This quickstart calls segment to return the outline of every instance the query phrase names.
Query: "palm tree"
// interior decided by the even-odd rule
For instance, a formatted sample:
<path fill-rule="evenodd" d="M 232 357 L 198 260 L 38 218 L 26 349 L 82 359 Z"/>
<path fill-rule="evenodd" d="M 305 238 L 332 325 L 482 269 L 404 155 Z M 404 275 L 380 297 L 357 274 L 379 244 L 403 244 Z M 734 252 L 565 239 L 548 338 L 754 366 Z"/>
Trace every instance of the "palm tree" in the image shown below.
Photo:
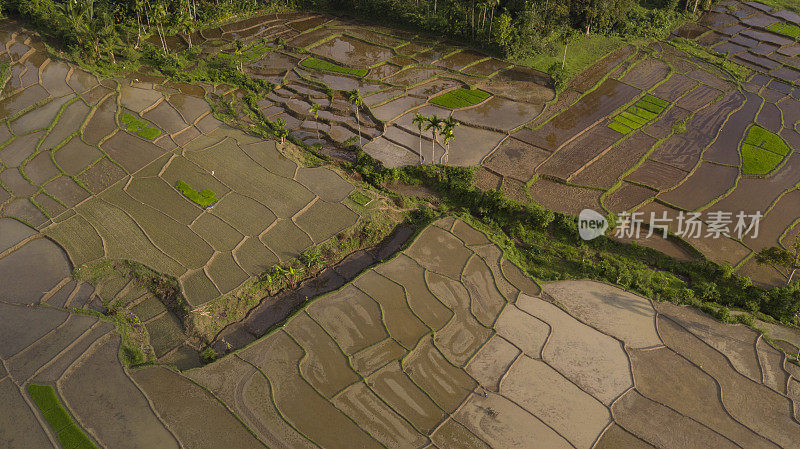
<path fill-rule="evenodd" d="M 363 98 L 360 93 L 358 89 L 354 89 L 348 92 L 348 101 L 353 105 L 355 112 L 357 122 L 359 141 L 359 146 L 362 146 L 362 141 L 360 129 L 360 123 L 359 110 L 363 103 Z"/>
<path fill-rule="evenodd" d="M 442 136 L 444 136 L 445 154 L 443 159 L 443 163 L 447 163 L 449 158 L 449 150 L 451 141 L 455 138 L 454 132 L 455 128 L 459 125 L 459 122 L 455 121 L 451 116 L 443 121 L 442 130 Z"/>
<path fill-rule="evenodd" d="M 428 118 L 419 113 L 415 113 L 412 123 L 418 128 L 419 134 L 419 153 L 420 165 L 424 164 L 423 163 L 422 144 L 422 132 L 425 125 L 428 119 Z"/>
<path fill-rule="evenodd" d="M 164 6 L 165 5 L 158 3 L 154 9 L 153 14 L 153 19 L 155 23 L 162 45 L 165 56 L 169 52 L 164 31 L 163 30 L 162 25 L 167 18 L 168 15 Z"/>
<path fill-rule="evenodd" d="M 275 136 L 279 138 L 281 144 L 284 144 L 286 139 L 290 133 L 285 129 L 286 124 L 285 120 L 281 118 L 277 118 L 275 121 L 271 122 L 274 132 Z"/>
<path fill-rule="evenodd" d="M 319 123 L 318 119 L 319 115 L 320 105 L 315 103 L 312 103 L 310 108 L 309 111 L 313 116 L 316 124 L 316 135 L 318 141 L 319 139 Z"/>
<path fill-rule="evenodd" d="M 427 120 L 425 130 L 430 130 L 432 133 L 432 156 L 431 158 L 432 164 L 435 159 L 435 145 L 437 141 L 436 138 L 437 134 L 442 128 L 443 124 L 443 120 L 434 114 L 429 118 Z"/>
<path fill-rule="evenodd" d="M 178 24 L 180 29 L 187 37 L 188 44 L 190 49 L 192 48 L 192 34 L 195 29 L 195 25 L 194 21 L 189 13 L 183 13 L 179 18 Z"/>

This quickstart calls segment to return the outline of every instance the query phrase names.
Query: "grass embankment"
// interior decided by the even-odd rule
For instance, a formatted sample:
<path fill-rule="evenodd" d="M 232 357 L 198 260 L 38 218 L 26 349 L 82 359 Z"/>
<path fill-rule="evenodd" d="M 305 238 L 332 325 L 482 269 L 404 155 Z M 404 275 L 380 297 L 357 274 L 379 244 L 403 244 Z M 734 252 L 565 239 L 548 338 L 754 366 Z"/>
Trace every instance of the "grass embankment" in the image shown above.
<path fill-rule="evenodd" d="M 593 34 L 586 36 L 582 34 L 576 34 L 565 46 L 564 42 L 556 42 L 548 49 L 544 49 L 533 54 L 518 58 L 514 62 L 554 75 L 554 71 L 560 68 L 563 62 L 563 70 L 560 75 L 564 82 L 570 80 L 601 59 L 628 44 L 627 40 L 618 37 Z"/>
<path fill-rule="evenodd" d="M 785 9 L 800 13 L 800 3 L 796 0 L 758 0 L 758 2 L 772 7 L 776 11 L 783 9 Z"/>
<path fill-rule="evenodd" d="M 158 127 L 146 121 L 139 118 L 133 114 L 126 112 L 121 114 L 119 119 L 121 127 L 127 131 L 137 135 L 145 139 L 152 140 L 160 136 L 162 132 Z"/>
<path fill-rule="evenodd" d="M 717 67 L 721 70 L 727 73 L 737 82 L 741 83 L 746 81 L 751 72 L 748 68 L 734 62 L 722 54 L 706 48 L 702 46 L 695 41 L 683 38 L 677 38 L 667 41 L 667 43 L 684 52 Z"/>
<path fill-rule="evenodd" d="M 785 35 L 794 39 L 800 38 L 800 26 L 783 22 L 779 22 L 766 28 L 777 33 Z"/>
<path fill-rule="evenodd" d="M 742 169 L 745 174 L 762 175 L 769 173 L 777 167 L 791 151 L 785 142 L 777 135 L 758 125 L 752 125 L 744 139 L 741 146 L 742 162 Z"/>
<path fill-rule="evenodd" d="M 55 392 L 52 386 L 31 384 L 27 388 L 30 395 L 36 405 L 42 413 L 43 416 L 55 433 L 58 440 L 62 447 L 66 449 L 96 449 L 97 447 L 78 425 L 64 407 Z"/>
<path fill-rule="evenodd" d="M 179 180 L 176 184 L 176 188 L 187 198 L 196 204 L 204 208 L 208 207 L 217 202 L 216 193 L 209 189 L 205 189 L 198 191 L 189 186 L 186 182 Z"/>
<path fill-rule="evenodd" d="M 690 248 L 699 261 L 679 261 L 649 248 L 617 242 L 605 236 L 586 242 L 579 238 L 576 217 L 547 210 L 533 203 L 523 204 L 506 198 L 498 190 L 482 191 L 474 186 L 474 169 L 423 165 L 388 170 L 364 153 L 360 153 L 358 160 L 350 166 L 370 182 L 379 186 L 398 181 L 427 187 L 439 197 L 439 211 L 469 214 L 490 229 L 505 242 L 503 246 L 508 256 L 535 278 L 544 281 L 587 278 L 611 283 L 658 301 L 669 301 L 681 304 L 691 304 L 708 309 L 723 310 L 727 307 L 740 308 L 767 320 L 775 319 L 794 324 L 800 311 L 800 283 L 765 291 L 753 286 L 751 279 L 735 275 L 733 267 L 714 263 Z"/>
<path fill-rule="evenodd" d="M 485 100 L 491 96 L 491 94 L 479 89 L 472 89 L 460 88 L 440 95 L 431 99 L 430 103 L 453 109 L 461 108 L 475 105 Z"/>
<path fill-rule="evenodd" d="M 634 130 L 642 127 L 648 122 L 658 116 L 670 103 L 655 96 L 648 94 L 632 106 L 615 117 L 608 125 L 609 128 L 626 135 Z"/>
<path fill-rule="evenodd" d="M 363 69 L 359 69 L 342 66 L 331 62 L 314 57 L 309 57 L 301 61 L 300 65 L 307 68 L 315 70 L 344 74 L 359 77 L 363 77 L 367 74 L 367 70 Z"/>

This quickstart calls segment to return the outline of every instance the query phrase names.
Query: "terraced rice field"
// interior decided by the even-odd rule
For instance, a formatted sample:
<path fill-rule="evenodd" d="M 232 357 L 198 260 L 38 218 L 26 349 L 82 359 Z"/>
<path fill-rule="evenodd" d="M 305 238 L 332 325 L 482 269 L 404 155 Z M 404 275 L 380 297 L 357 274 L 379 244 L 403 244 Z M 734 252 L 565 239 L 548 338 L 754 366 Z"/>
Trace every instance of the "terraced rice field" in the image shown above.
<path fill-rule="evenodd" d="M 725 325 L 689 308 L 653 302 L 609 285 L 588 281 L 560 281 L 538 286 L 507 260 L 485 235 L 459 220 L 448 217 L 425 229 L 405 251 L 364 273 L 342 288 L 312 301 L 284 325 L 250 345 L 204 367 L 178 372 L 159 365 L 130 370 L 122 367 L 116 355 L 120 345 L 110 323 L 54 309 L 0 303 L 4 315 L 15 319 L 0 321 L 0 389 L 7 411 L 0 422 L 0 437 L 14 447 L 52 447 L 56 437 L 31 400 L 26 385 L 52 385 L 65 410 L 98 447 L 217 448 L 224 444 L 247 448 L 452 447 L 610 448 L 629 447 L 791 447 L 799 431 L 800 371 L 758 334 L 741 325 Z M 800 345 L 798 334 L 780 335 Z"/>
<path fill-rule="evenodd" d="M 788 11 L 777 11 L 757 3 L 724 1 L 696 23 L 677 30 L 673 37 L 690 38 L 716 52 L 731 54 L 729 58 L 752 71 L 741 87 L 729 74 L 666 43 L 653 44 L 646 53 L 627 48 L 606 57 L 569 85 L 534 121 L 509 134 L 483 162 L 477 180 L 482 189 L 497 188 L 521 202 L 536 201 L 549 208 L 575 214 L 585 208 L 618 214 L 623 211 L 641 212 L 645 222 L 665 215 L 675 223 L 680 212 L 700 212 L 707 225 L 709 214 L 724 211 L 763 214 L 758 238 L 684 238 L 710 259 L 736 267 L 739 273 L 766 285 L 781 285 L 789 274 L 755 264 L 753 254 L 760 249 L 788 242 L 786 237 L 796 225 L 799 215 L 793 199 L 800 184 L 798 169 L 800 106 L 800 42 L 771 30 L 774 24 L 797 24 L 800 16 Z M 672 253 L 681 253 L 667 242 L 653 243 L 641 237 L 639 243 Z"/>
<path fill-rule="evenodd" d="M 283 155 L 275 142 L 254 138 L 215 119 L 204 95 L 226 87 L 177 85 L 158 80 L 99 79 L 65 62 L 48 58 L 41 44 L 11 22 L 5 22 L 0 33 L 0 58 L 11 61 L 11 75 L 3 91 L 0 137 L 0 212 L 3 234 L 10 232 L 11 218 L 28 225 L 33 233 L 48 236 L 64 248 L 71 268 L 102 259 L 132 260 L 179 279 L 183 292 L 193 308 L 238 288 L 246 280 L 355 224 L 359 217 L 348 197 L 355 187 L 328 168 L 305 168 Z M 327 213 L 338 218 L 321 223 L 314 218 Z M 287 239 L 287 233 L 302 234 L 305 239 Z M 48 285 L 38 293 L 39 299 L 55 285 Z"/>

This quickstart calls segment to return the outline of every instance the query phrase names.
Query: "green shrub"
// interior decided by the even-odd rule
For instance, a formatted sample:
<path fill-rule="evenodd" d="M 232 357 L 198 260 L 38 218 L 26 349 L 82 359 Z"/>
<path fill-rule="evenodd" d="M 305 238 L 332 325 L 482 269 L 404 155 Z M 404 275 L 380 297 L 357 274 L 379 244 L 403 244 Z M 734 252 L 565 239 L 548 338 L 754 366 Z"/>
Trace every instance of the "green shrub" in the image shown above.
<path fill-rule="evenodd" d="M 430 102 L 448 108 L 455 109 L 474 105 L 480 103 L 490 97 L 491 94 L 482 90 L 478 89 L 471 90 L 471 89 L 460 88 L 440 95 L 431 99 Z"/>
<path fill-rule="evenodd" d="M 210 363 L 214 361 L 217 357 L 217 354 L 215 350 L 211 347 L 207 347 L 202 351 L 200 355 L 203 362 L 206 363 Z"/>
<path fill-rule="evenodd" d="M 176 184 L 176 188 L 186 197 L 203 208 L 208 207 L 218 201 L 215 192 L 209 189 L 205 189 L 200 191 L 197 191 L 184 182 L 179 180 Z"/>
<path fill-rule="evenodd" d="M 347 67 L 336 64 L 314 57 L 309 57 L 301 61 L 300 65 L 304 67 L 317 70 L 350 75 L 358 77 L 362 77 L 367 74 L 367 70 Z"/>

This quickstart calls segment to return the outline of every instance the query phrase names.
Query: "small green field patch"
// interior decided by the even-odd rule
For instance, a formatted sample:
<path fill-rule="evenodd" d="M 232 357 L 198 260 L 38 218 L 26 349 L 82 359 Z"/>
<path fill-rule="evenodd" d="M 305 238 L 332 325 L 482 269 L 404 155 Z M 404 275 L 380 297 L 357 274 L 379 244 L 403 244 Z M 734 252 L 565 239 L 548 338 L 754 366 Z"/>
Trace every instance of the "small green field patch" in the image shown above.
<path fill-rule="evenodd" d="M 358 77 L 362 77 L 367 74 L 367 70 L 363 69 L 359 69 L 342 66 L 328 61 L 313 57 L 309 57 L 301 61 L 300 65 L 307 68 L 318 70 L 344 74 Z"/>
<path fill-rule="evenodd" d="M 349 198 L 357 204 L 364 206 L 368 205 L 373 199 L 369 195 L 357 190 L 349 195 Z"/>
<path fill-rule="evenodd" d="M 145 139 L 152 140 L 160 136 L 162 132 L 159 128 L 129 112 L 125 112 L 120 115 L 119 120 L 122 128 L 129 132 L 136 134 Z"/>
<path fill-rule="evenodd" d="M 218 201 L 215 192 L 209 189 L 198 191 L 194 189 L 185 182 L 178 180 L 175 187 L 187 198 L 201 207 L 209 207 Z"/>
<path fill-rule="evenodd" d="M 453 109 L 461 108 L 475 105 L 482 102 L 490 97 L 491 93 L 478 89 L 472 89 L 460 88 L 455 90 L 448 92 L 433 98 L 430 102 L 441 106 Z"/>
<path fill-rule="evenodd" d="M 31 397 L 54 432 L 62 447 L 70 449 L 97 449 L 97 447 L 77 424 L 63 406 L 52 386 L 31 384 L 27 389 Z"/>
<path fill-rule="evenodd" d="M 792 24 L 780 22 L 769 26 L 767 29 L 774 32 L 788 36 L 792 38 L 797 39 L 800 35 L 800 26 Z"/>
<path fill-rule="evenodd" d="M 791 151 L 787 144 L 777 135 L 758 125 L 753 125 L 749 129 L 741 145 L 742 163 L 742 171 L 747 174 L 762 175 L 769 173 L 776 168 Z"/>
<path fill-rule="evenodd" d="M 623 134 L 627 134 L 636 129 L 640 128 L 658 116 L 670 103 L 667 101 L 649 94 L 648 94 L 624 111 L 619 114 L 609 123 L 608 127 Z"/>
<path fill-rule="evenodd" d="M 618 132 L 625 135 L 629 134 L 632 130 L 632 129 L 616 121 L 611 121 L 608 126 L 609 128 Z"/>

